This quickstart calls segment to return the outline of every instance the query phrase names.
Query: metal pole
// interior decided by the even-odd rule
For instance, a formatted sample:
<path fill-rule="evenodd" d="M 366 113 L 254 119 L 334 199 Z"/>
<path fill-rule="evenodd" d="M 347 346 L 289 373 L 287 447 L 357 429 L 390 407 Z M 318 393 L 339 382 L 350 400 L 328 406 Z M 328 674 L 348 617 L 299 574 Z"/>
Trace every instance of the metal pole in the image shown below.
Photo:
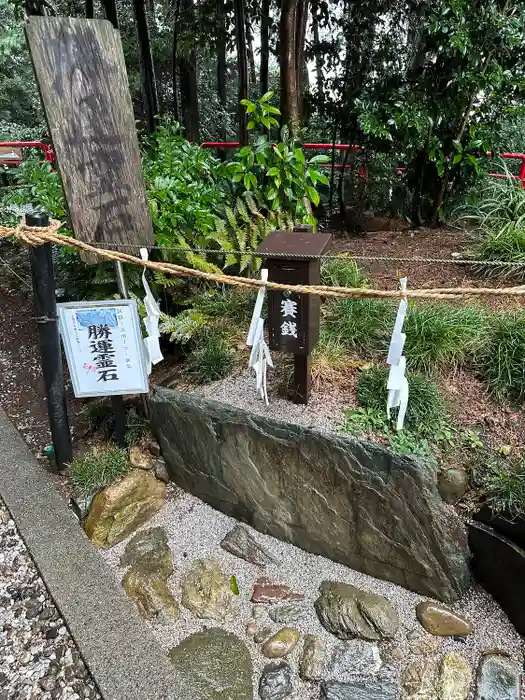
<path fill-rule="evenodd" d="M 47 400 L 47 408 L 56 462 L 59 471 L 63 471 L 72 460 L 72 444 L 68 418 L 57 313 L 51 243 L 30 247 L 30 259 L 34 296 L 38 327 L 42 370 Z M 27 226 L 44 227 L 49 226 L 49 217 L 43 213 L 37 213 L 25 216 Z"/>
<path fill-rule="evenodd" d="M 127 427 L 126 424 L 126 414 L 122 395 L 113 395 L 111 399 L 115 425 L 115 435 L 119 446 L 123 449 L 127 449 L 126 436 Z M 128 293 L 125 280 L 123 266 L 120 261 L 115 261 L 115 267 L 117 279 L 117 284 L 120 296 L 124 299 L 128 299 Z"/>

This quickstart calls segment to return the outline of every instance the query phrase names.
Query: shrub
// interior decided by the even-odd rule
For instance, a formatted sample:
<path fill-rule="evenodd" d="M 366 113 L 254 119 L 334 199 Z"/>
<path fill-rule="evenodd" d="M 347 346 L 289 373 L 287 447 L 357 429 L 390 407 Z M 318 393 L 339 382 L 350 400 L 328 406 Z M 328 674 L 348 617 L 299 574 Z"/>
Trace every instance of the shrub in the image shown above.
<path fill-rule="evenodd" d="M 76 493 L 81 497 L 87 499 L 91 497 L 98 491 L 104 488 L 114 479 L 125 474 L 129 467 L 126 453 L 114 446 L 113 448 L 99 448 L 84 456 L 77 458 L 71 463 L 69 471 L 70 479 Z"/>
<path fill-rule="evenodd" d="M 200 338 L 197 346 L 189 356 L 186 365 L 186 371 L 197 383 L 205 383 L 218 380 L 230 374 L 235 364 L 235 353 L 229 346 L 226 338 L 224 328 L 213 326 L 206 330 Z"/>
<path fill-rule="evenodd" d="M 503 512 L 514 518 L 525 514 L 525 463 L 506 460 L 500 458 L 489 461 L 486 465 L 476 470 L 475 477 L 477 482 L 485 488 L 488 502 L 494 512 Z"/>
<path fill-rule="evenodd" d="M 500 398 L 509 397 L 522 401 L 525 397 L 525 311 L 495 315 L 485 343 L 476 357 L 476 363 L 479 371 L 490 391 Z"/>
<path fill-rule="evenodd" d="M 405 321 L 404 330 L 407 336 L 404 350 L 408 368 L 430 374 L 440 370 L 454 370 L 466 362 L 469 357 L 477 352 L 484 342 L 487 323 L 485 314 L 476 308 L 468 307 L 456 307 L 449 304 L 426 304 L 416 307 L 411 305 Z"/>
<path fill-rule="evenodd" d="M 329 286 L 354 287 L 366 287 L 366 280 L 363 276 L 356 263 L 351 258 L 342 256 L 340 259 L 336 259 L 326 260 L 323 264 L 321 270 L 321 284 Z"/>
<path fill-rule="evenodd" d="M 408 372 L 407 377 L 409 384 L 409 399 L 405 422 L 406 426 L 417 433 L 434 437 L 441 429 L 447 418 L 444 402 L 435 383 L 426 377 L 416 373 Z M 360 406 L 368 410 L 386 412 L 388 368 L 376 366 L 360 373 L 357 385 L 357 398 Z"/>

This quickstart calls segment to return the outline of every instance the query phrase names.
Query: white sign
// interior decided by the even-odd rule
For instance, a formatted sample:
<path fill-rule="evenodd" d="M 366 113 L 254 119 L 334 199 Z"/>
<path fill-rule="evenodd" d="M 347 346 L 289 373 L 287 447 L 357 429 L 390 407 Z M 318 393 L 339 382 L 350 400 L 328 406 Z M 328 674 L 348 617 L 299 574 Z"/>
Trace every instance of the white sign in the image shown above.
<path fill-rule="evenodd" d="M 59 324 L 74 391 L 76 398 L 87 397 L 144 393 L 148 393 L 148 380 L 145 354 L 136 302 L 132 300 L 85 302 L 58 304 Z"/>

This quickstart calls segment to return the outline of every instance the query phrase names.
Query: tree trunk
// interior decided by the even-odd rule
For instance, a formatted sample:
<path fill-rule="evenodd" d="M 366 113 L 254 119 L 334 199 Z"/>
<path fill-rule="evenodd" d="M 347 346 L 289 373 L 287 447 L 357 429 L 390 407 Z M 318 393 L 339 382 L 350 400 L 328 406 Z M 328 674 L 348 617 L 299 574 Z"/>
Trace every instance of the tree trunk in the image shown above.
<path fill-rule="evenodd" d="M 237 58 L 238 70 L 239 102 L 244 99 L 248 99 L 248 74 L 247 45 L 245 33 L 245 5 L 244 0 L 235 0 L 234 4 L 235 16 L 236 38 Z M 248 145 L 247 117 L 245 107 L 239 104 L 239 141 L 241 145 Z"/>
<path fill-rule="evenodd" d="M 190 51 L 189 55 L 183 57 L 179 59 L 180 88 L 182 119 L 185 130 L 185 134 L 187 139 L 194 142 L 200 142 L 200 121 L 198 97 L 197 82 L 197 61 L 195 51 Z M 193 11 L 193 0 L 182 0 L 181 6 L 181 10 L 185 15 L 185 25 L 190 28 L 194 20 Z"/>
<path fill-rule="evenodd" d="M 246 18 L 245 28 L 246 32 L 247 57 L 249 69 L 249 83 L 252 87 L 252 90 L 256 88 L 257 81 L 257 77 L 255 63 L 255 59 L 253 47 L 253 37 L 250 26 L 250 22 L 248 18 Z"/>
<path fill-rule="evenodd" d="M 270 0 L 262 0 L 261 23 L 261 49 L 260 72 L 260 88 L 262 96 L 269 91 L 269 30 Z"/>
<path fill-rule="evenodd" d="M 112 24 L 114 28 L 118 30 L 119 28 L 118 16 L 116 4 L 116 0 L 102 0 L 102 6 L 106 17 Z"/>
<path fill-rule="evenodd" d="M 216 8 L 218 25 L 217 40 L 217 91 L 219 102 L 222 108 L 226 110 L 227 101 L 226 78 L 226 34 L 225 11 L 225 0 L 217 0 Z M 220 135 L 222 140 L 226 140 L 226 130 L 225 121 L 221 118 Z"/>
<path fill-rule="evenodd" d="M 319 47 L 320 46 L 319 27 L 317 16 L 314 13 L 312 18 L 313 26 L 314 44 L 316 48 L 315 53 L 316 75 L 318 108 L 319 114 L 324 114 L 324 109 L 325 98 L 324 93 L 324 80 L 322 64 L 322 60 Z"/>
<path fill-rule="evenodd" d="M 93 19 L 94 17 L 94 11 L 93 0 L 86 0 L 85 3 L 85 15 L 86 19 Z"/>
<path fill-rule="evenodd" d="M 305 53 L 306 32 L 308 20 L 309 8 L 309 0 L 298 0 L 297 6 L 296 23 L 296 70 L 298 98 L 298 108 L 301 121 L 304 116 L 304 96 L 308 81 L 307 67 L 304 59 Z"/>
<path fill-rule="evenodd" d="M 156 120 L 159 110 L 154 67 L 150 41 L 149 31 L 144 0 L 133 0 L 133 4 L 139 49 L 142 89 L 146 127 L 149 134 L 155 133 L 156 125 Z"/>
<path fill-rule="evenodd" d="M 280 41 L 280 77 L 281 99 L 281 112 L 283 124 L 287 124 L 290 128 L 292 133 L 296 131 L 300 121 L 296 52 L 297 48 L 296 34 L 297 28 L 297 0 L 282 0 L 279 37 Z"/>
<path fill-rule="evenodd" d="M 180 16 L 180 8 L 181 0 L 175 0 L 174 6 L 173 31 L 172 60 L 172 81 L 173 99 L 172 103 L 173 107 L 173 114 L 174 118 L 178 123 L 179 119 L 179 111 L 177 91 L 178 56 L 178 39 Z"/>

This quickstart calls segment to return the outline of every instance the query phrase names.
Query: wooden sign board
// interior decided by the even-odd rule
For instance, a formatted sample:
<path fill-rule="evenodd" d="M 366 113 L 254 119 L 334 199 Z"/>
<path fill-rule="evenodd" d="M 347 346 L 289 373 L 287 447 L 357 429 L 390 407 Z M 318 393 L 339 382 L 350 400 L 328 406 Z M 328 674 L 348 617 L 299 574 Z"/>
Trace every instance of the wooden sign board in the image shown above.
<path fill-rule="evenodd" d="M 153 244 L 153 233 L 141 168 L 140 153 L 120 36 L 108 21 L 57 17 L 33 17 L 28 18 L 26 33 L 63 184 L 75 237 L 86 242 L 108 243 L 118 250 L 118 244 L 132 244 L 146 247 Z"/>

